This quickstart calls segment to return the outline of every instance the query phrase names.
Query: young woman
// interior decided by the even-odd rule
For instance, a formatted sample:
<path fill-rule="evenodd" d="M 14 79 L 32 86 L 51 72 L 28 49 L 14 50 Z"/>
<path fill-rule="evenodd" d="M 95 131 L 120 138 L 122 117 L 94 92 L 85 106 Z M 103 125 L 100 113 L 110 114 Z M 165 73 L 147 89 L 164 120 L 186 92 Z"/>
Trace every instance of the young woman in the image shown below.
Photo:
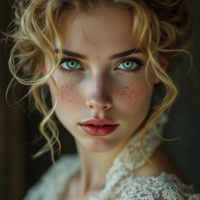
<path fill-rule="evenodd" d="M 195 200 L 200 199 L 200 194 L 195 194 L 194 189 L 165 153 L 161 146 L 163 125 L 168 121 L 165 112 L 169 109 L 177 95 L 177 88 L 167 73 L 176 66 L 182 52 L 189 53 L 185 50 L 188 40 L 188 29 L 190 22 L 190 16 L 187 10 L 185 1 L 181 0 L 86 0 L 21 0 L 15 4 L 15 29 L 8 37 L 12 38 L 15 42 L 10 55 L 9 66 L 14 78 L 23 84 L 31 86 L 28 94 L 34 100 L 36 108 L 45 116 L 40 125 L 40 132 L 46 139 L 48 143 L 36 154 L 35 158 L 51 149 L 53 164 L 54 162 L 54 143 L 58 142 L 60 151 L 60 145 L 57 128 L 52 117 L 54 113 L 63 125 L 74 137 L 77 149 L 79 155 L 66 155 L 61 157 L 42 177 L 40 181 L 27 192 L 24 200 L 93 200 L 166 199 L 182 199 Z M 165 91 L 165 95 L 162 101 L 156 106 L 151 105 L 153 89 L 159 83 Z M 46 107 L 45 98 L 49 91 L 51 95 L 52 108 Z M 17 73 L 21 68 L 24 73 L 23 77 Z"/>

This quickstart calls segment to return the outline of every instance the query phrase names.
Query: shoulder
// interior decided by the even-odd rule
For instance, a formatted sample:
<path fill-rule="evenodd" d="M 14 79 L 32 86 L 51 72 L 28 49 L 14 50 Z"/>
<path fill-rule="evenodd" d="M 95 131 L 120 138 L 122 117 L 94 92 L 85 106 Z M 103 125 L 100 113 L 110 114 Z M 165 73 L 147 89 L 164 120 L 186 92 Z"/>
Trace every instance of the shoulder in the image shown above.
<path fill-rule="evenodd" d="M 175 175 L 171 174 L 167 174 L 163 171 L 162 174 L 158 176 L 150 176 L 148 177 L 144 176 L 135 178 L 130 181 L 126 183 L 125 183 L 123 191 L 120 194 L 116 200 L 128 200 L 132 199 L 137 200 L 147 199 L 152 200 L 170 200 L 172 199 L 177 200 L 181 199 L 188 200 L 200 200 L 200 194 L 194 194 L 194 189 L 193 185 L 189 185 L 182 183 L 180 179 L 178 179 Z"/>
<path fill-rule="evenodd" d="M 37 183 L 28 190 L 23 200 L 36 200 L 40 199 L 41 200 L 45 200 L 50 199 L 51 196 L 50 191 L 54 191 L 54 181 L 55 183 L 54 168 L 52 164 L 42 176 Z M 61 155 L 61 157 L 55 162 L 56 176 L 56 185 L 64 185 L 69 175 L 70 176 L 73 172 L 73 171 L 77 170 L 77 169 L 79 165 L 78 164 L 79 160 L 77 154 L 68 154 L 66 155 Z M 58 190 L 56 191 L 58 194 L 60 188 L 58 186 Z M 49 194 L 46 192 L 49 191 Z"/>
<path fill-rule="evenodd" d="M 189 184 L 189 182 L 185 176 L 181 173 L 179 169 L 176 165 L 171 159 L 161 146 L 159 146 L 150 158 L 150 161 L 154 164 L 152 165 L 151 165 L 147 162 L 142 166 L 137 169 L 132 173 L 134 173 L 134 177 L 147 176 L 159 176 L 162 172 L 166 172 L 166 174 L 173 174 L 180 179 L 183 183 L 188 184 Z"/>

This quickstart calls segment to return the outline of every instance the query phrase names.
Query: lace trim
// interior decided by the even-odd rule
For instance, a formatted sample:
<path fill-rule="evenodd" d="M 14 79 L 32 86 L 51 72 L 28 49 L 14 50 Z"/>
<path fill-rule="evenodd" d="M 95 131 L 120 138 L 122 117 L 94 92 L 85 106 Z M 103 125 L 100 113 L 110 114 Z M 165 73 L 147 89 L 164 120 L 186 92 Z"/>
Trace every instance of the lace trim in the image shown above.
<path fill-rule="evenodd" d="M 140 142 L 140 137 L 142 132 L 140 131 L 133 137 L 132 137 L 124 148 L 117 156 L 114 161 L 113 165 L 108 172 L 106 176 L 106 184 L 104 189 L 96 196 L 92 196 L 88 199 L 91 200 L 114 199 L 123 189 L 125 184 L 133 180 L 134 176 L 133 171 L 144 164 L 145 164 L 146 160 L 143 155 L 142 152 Z M 164 125 L 167 121 L 167 116 L 163 113 L 152 125 L 148 130 L 144 137 L 143 142 L 145 152 L 148 157 L 151 157 L 156 148 L 160 145 L 161 141 L 161 140 L 157 135 L 155 129 L 155 125 L 157 128 L 158 133 L 161 137 L 162 135 L 162 130 Z"/>
<path fill-rule="evenodd" d="M 145 177 L 147 176 L 138 177 L 133 180 L 127 184 L 123 191 L 121 193 L 116 199 L 117 200 L 147 200 L 154 200 L 154 198 L 158 198 L 170 200 L 183 200 L 187 199 L 191 200 L 194 199 L 196 200 L 200 198 L 200 194 L 198 195 L 192 195 L 190 194 L 195 192 L 194 191 L 193 185 L 188 186 L 180 181 L 175 175 L 171 174 L 166 174 L 164 171 L 160 176 L 154 177 L 156 176 Z"/>
<path fill-rule="evenodd" d="M 92 196 L 87 200 L 156 200 L 153 198 L 159 198 L 165 200 L 200 200 L 200 194 L 192 194 L 194 191 L 193 185 L 189 185 L 182 183 L 174 174 L 166 174 L 164 171 L 159 177 L 151 176 L 149 177 L 143 176 L 135 178 L 133 171 L 145 163 L 146 161 L 142 153 L 140 145 L 140 140 L 141 132 L 138 132 L 127 144 L 122 151 L 118 154 L 113 163 L 113 165 L 108 172 L 106 176 L 106 184 L 104 189 L 96 196 Z M 53 194 L 54 178 L 53 166 L 50 167 L 42 177 L 28 192 L 24 200 L 58 200 L 63 194 L 66 188 L 66 184 L 73 175 L 80 170 L 80 161 L 77 154 L 72 155 L 68 154 L 69 155 L 61 155 L 60 159 L 56 161 L 57 183 L 56 192 Z M 155 149 L 159 146 L 162 141 L 157 135 L 155 131 L 155 126 L 157 126 L 158 134 L 162 136 L 162 130 L 164 125 L 167 121 L 166 115 L 162 114 L 150 128 L 144 137 L 143 143 L 145 151 L 148 157 L 152 155 Z"/>
<path fill-rule="evenodd" d="M 55 182 L 54 176 L 54 172 L 53 165 L 50 166 L 48 170 L 47 170 L 36 184 L 29 189 L 24 198 L 24 200 L 58 200 L 62 195 L 65 191 L 65 186 L 71 176 L 75 173 L 80 170 L 80 161 L 77 154 L 69 154 L 65 155 L 61 155 L 61 157 L 57 160 L 55 164 L 57 176 L 57 183 L 55 191 L 54 190 L 54 180 Z"/>

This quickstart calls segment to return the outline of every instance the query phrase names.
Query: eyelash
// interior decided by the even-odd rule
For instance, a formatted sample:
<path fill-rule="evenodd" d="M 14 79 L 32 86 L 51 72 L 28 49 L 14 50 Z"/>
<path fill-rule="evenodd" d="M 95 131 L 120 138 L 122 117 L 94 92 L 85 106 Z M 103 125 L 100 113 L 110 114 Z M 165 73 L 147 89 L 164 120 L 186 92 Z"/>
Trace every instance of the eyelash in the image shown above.
<path fill-rule="evenodd" d="M 119 61 L 119 64 L 116 65 L 118 66 L 124 62 L 127 61 L 132 61 L 136 63 L 137 65 L 137 67 L 131 70 L 126 70 L 120 69 L 124 72 L 123 73 L 129 74 L 130 73 L 134 73 L 138 72 L 141 68 L 141 67 L 145 66 L 143 61 L 137 58 L 130 57 L 126 57 L 128 58 L 125 58 Z M 70 61 L 74 60 L 75 61 L 79 64 L 80 64 L 81 67 L 83 67 L 81 63 L 79 62 L 81 61 L 75 60 L 77 59 L 70 57 L 66 57 L 68 58 L 63 58 L 60 63 L 59 66 L 59 70 L 63 73 L 71 74 L 76 72 L 78 69 L 73 70 L 69 70 L 65 69 L 61 66 L 62 63 L 66 61 Z"/>

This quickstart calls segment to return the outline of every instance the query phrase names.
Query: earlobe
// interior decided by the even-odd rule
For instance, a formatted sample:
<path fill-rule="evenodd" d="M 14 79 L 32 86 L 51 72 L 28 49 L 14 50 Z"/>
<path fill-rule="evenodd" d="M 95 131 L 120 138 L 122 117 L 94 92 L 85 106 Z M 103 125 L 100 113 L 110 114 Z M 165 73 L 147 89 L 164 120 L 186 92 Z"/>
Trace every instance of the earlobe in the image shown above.
<path fill-rule="evenodd" d="M 166 73 L 169 66 L 169 60 L 166 58 L 163 57 L 159 59 L 159 62 L 162 68 Z M 154 82 L 154 84 L 159 84 L 160 83 L 160 79 L 156 76 Z"/>

